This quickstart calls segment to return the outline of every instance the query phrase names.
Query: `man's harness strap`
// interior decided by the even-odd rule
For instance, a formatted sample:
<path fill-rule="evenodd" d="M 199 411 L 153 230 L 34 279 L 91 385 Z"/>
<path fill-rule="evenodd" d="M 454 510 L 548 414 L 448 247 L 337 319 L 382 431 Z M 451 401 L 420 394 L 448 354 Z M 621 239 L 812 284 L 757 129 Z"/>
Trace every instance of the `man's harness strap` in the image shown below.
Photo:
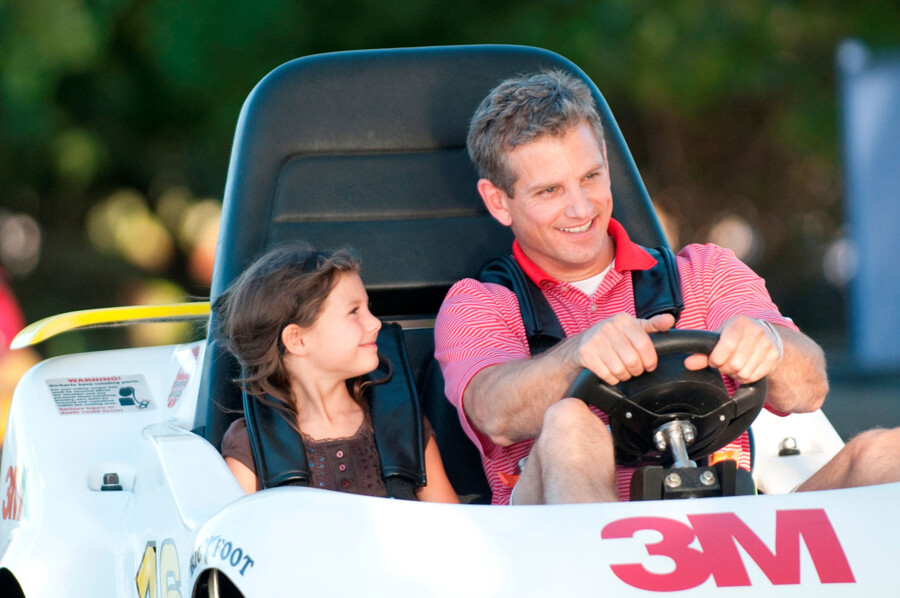
<path fill-rule="evenodd" d="M 511 290 L 517 296 L 531 354 L 536 355 L 547 350 L 566 336 L 558 319 L 539 286 L 526 276 L 513 257 L 506 255 L 493 258 L 483 267 L 478 277 L 479 281 L 499 284 Z M 656 260 L 656 264 L 648 270 L 631 270 L 636 314 L 638 318 L 647 319 L 659 314 L 670 313 L 677 320 L 684 307 L 679 275 L 672 251 L 666 245 L 654 249 L 641 247 Z"/>

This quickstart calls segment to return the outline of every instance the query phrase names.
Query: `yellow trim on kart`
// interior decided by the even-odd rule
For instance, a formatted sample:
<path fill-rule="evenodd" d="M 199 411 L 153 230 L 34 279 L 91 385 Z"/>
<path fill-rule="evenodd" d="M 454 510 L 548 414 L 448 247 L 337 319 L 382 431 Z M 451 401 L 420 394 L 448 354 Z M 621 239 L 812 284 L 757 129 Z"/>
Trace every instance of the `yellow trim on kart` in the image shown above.
<path fill-rule="evenodd" d="M 198 320 L 207 318 L 210 313 L 210 302 L 200 302 L 103 308 L 76 311 L 50 316 L 28 325 L 17 334 L 10 345 L 10 349 L 18 349 L 37 344 L 64 332 L 84 328 L 106 326 L 119 326 L 140 323 Z"/>

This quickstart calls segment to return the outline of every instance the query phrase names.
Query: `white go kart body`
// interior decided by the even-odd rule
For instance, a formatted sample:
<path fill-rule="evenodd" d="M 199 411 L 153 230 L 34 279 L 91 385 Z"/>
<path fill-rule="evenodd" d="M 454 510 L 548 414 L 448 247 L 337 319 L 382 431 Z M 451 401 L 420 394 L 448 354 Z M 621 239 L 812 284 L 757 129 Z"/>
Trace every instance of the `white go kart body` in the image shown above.
<path fill-rule="evenodd" d="M 0 568 L 13 575 L 26 596 L 193 596 L 198 579 L 215 569 L 224 573 L 244 596 L 297 595 L 488 596 L 595 595 L 646 596 L 669 594 L 696 596 L 746 596 L 749 591 L 775 596 L 891 595 L 900 585 L 892 567 L 900 524 L 894 508 L 900 496 L 900 484 L 810 493 L 782 493 L 840 448 L 840 440 L 821 415 L 760 418 L 754 428 L 757 450 L 756 479 L 764 490 L 769 473 L 773 495 L 560 506 L 510 507 L 429 504 L 374 498 L 303 488 L 281 488 L 245 497 L 215 447 L 191 431 L 197 398 L 198 365 L 204 357 L 204 341 L 186 345 L 119 350 L 59 357 L 40 363 L 27 373 L 15 393 L 2 460 L 2 519 L 0 523 Z M 801 449 L 800 456 L 776 457 L 783 426 L 789 426 Z M 116 474 L 121 489 L 103 489 L 106 474 Z M 815 438 L 798 435 L 806 419 Z"/>

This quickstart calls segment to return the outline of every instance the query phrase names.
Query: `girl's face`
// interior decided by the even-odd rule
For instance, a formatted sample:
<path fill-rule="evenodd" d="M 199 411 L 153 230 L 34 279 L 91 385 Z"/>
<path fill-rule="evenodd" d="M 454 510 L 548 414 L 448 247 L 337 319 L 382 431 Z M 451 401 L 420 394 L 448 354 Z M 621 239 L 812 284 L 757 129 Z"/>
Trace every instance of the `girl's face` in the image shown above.
<path fill-rule="evenodd" d="M 340 275 L 334 288 L 325 301 L 322 310 L 314 324 L 308 330 L 309 354 L 311 362 L 325 373 L 332 373 L 343 380 L 366 374 L 374 370 L 378 365 L 376 338 L 382 322 L 368 310 L 368 296 L 359 275 L 354 272 Z"/>

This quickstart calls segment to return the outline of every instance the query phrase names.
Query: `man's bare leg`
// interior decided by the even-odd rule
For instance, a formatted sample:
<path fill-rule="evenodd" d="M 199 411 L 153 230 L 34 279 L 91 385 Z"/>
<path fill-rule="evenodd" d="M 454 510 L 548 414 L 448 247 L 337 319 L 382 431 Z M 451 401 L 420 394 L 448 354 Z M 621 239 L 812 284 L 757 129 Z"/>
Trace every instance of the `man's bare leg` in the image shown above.
<path fill-rule="evenodd" d="M 592 413 L 585 403 L 578 399 L 564 399 L 549 407 L 545 414 L 540 434 L 524 467 L 513 494 L 514 504 L 559 504 L 615 501 L 618 499 L 615 476 L 615 465 L 612 438 L 606 425 Z"/>
<path fill-rule="evenodd" d="M 807 491 L 855 487 L 887 483 L 900 481 L 900 428 L 892 429 L 875 429 L 866 431 L 851 439 L 843 449 L 825 465 L 797 488 L 797 491 Z"/>

